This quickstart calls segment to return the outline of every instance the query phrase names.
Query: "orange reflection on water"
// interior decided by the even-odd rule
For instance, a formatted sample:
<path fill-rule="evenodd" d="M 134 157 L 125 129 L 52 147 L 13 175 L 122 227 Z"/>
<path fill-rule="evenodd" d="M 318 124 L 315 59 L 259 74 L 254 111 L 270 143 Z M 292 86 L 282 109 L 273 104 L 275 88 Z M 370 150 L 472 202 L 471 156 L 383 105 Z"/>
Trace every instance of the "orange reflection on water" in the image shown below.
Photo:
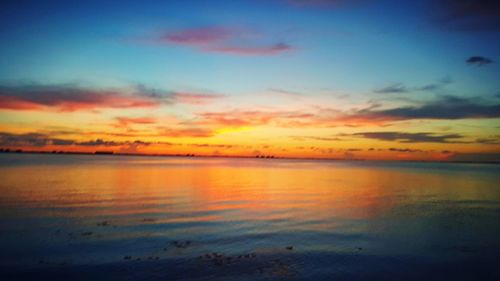
<path fill-rule="evenodd" d="M 383 215 L 395 207 L 426 198 L 434 200 L 453 198 L 457 200 L 483 197 L 489 194 L 471 190 L 471 186 L 477 185 L 477 179 L 468 182 L 466 175 L 460 179 L 452 179 L 439 173 L 417 173 L 401 169 L 388 169 L 340 163 L 284 160 L 234 159 L 197 159 L 130 157 L 56 156 L 48 157 L 77 157 L 77 162 L 67 164 L 35 165 L 1 167 L 2 179 L 1 187 L 3 204 L 17 204 L 29 208 L 38 208 L 38 215 L 87 218 L 111 217 L 126 224 L 145 218 L 153 217 L 155 223 L 222 221 L 283 221 L 283 227 L 314 221 L 324 223 L 308 224 L 309 228 L 333 228 L 332 218 L 348 219 L 365 219 Z"/>

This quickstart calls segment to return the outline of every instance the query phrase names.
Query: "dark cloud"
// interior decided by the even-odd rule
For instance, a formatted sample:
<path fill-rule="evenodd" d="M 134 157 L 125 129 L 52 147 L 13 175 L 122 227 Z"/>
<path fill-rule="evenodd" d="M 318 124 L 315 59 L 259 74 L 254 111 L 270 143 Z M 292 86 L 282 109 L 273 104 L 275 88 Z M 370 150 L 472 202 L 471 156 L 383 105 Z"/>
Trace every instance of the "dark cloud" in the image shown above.
<path fill-rule="evenodd" d="M 364 116 L 368 118 L 374 118 L 386 120 L 399 120 L 422 119 L 465 119 L 488 118 L 496 118 L 500 117 L 500 104 L 481 104 L 472 99 L 462 98 L 454 96 L 444 96 L 439 99 L 420 106 L 411 106 L 375 111 L 362 111 L 358 112 L 358 116 Z"/>
<path fill-rule="evenodd" d="M 166 144 L 168 143 L 150 142 L 146 142 L 138 140 L 134 141 L 111 141 L 107 140 L 99 139 L 84 141 L 78 141 L 70 139 L 66 139 L 54 138 L 47 134 L 41 133 L 30 133 L 16 134 L 4 132 L 0 132 L 0 146 L 30 146 L 41 147 L 49 145 L 66 146 L 76 145 L 77 146 L 113 146 L 130 145 L 132 144 L 146 146 L 152 144 Z"/>
<path fill-rule="evenodd" d="M 3 132 L 0 132 L 0 145 L 4 146 L 8 145 L 21 146 L 25 145 L 32 146 L 43 146 L 47 145 L 52 144 L 53 141 L 60 142 L 60 141 L 64 142 L 64 140 L 54 139 L 50 139 L 46 137 L 46 135 L 39 133 L 12 134 Z"/>
<path fill-rule="evenodd" d="M 204 143 L 200 144 L 188 144 L 188 146 L 197 147 L 215 148 L 221 148 L 230 149 L 234 147 L 235 147 L 235 145 L 225 144 L 211 144 Z"/>
<path fill-rule="evenodd" d="M 106 141 L 101 139 L 97 139 L 95 140 L 85 141 L 77 143 L 78 145 L 87 146 L 117 146 L 124 143 L 122 143 L 114 141 Z"/>
<path fill-rule="evenodd" d="M 466 60 L 467 63 L 473 65 L 481 66 L 493 63 L 493 60 L 480 56 L 472 56 Z"/>
<path fill-rule="evenodd" d="M 423 150 L 418 149 L 402 148 L 389 148 L 388 151 L 395 152 L 411 153 L 424 152 Z"/>
<path fill-rule="evenodd" d="M 496 0 L 440 0 L 433 2 L 432 9 L 435 21 L 445 28 L 457 31 L 496 31 L 500 30 L 500 1 Z"/>
<path fill-rule="evenodd" d="M 70 84 L 64 85 L 46 85 L 32 84 L 30 85 L 24 85 L 10 86 L 0 85 L 0 109 L 19 110 L 42 110 L 50 108 L 57 110 L 64 111 L 92 110 L 102 108 L 144 108 L 157 106 L 161 104 L 171 102 L 171 98 L 169 94 L 161 91 L 157 91 L 140 86 L 127 89 L 103 89 L 85 88 Z"/>
<path fill-rule="evenodd" d="M 363 132 L 359 133 L 352 134 L 353 136 L 357 136 L 365 138 L 381 140 L 386 141 L 395 141 L 403 143 L 464 143 L 464 141 L 459 140 L 463 138 L 463 136 L 459 134 L 437 134 L 424 132 L 420 133 L 391 132 Z"/>
<path fill-rule="evenodd" d="M 333 125 L 369 125 L 384 126 L 396 121 L 423 119 L 450 120 L 465 119 L 475 119 L 500 118 L 500 104 L 494 102 L 488 99 L 487 104 L 484 99 L 478 98 L 464 98 L 453 96 L 444 96 L 435 100 L 411 106 L 406 106 L 384 109 L 380 109 L 371 107 L 352 111 L 328 118 L 324 123 Z"/>
<path fill-rule="evenodd" d="M 192 104 L 206 104 L 220 98 L 224 97 L 223 95 L 208 93 L 174 92 L 151 88 L 141 85 L 127 88 L 115 89 L 104 89 L 80 87 L 76 85 L 67 84 L 65 85 L 46 85 L 33 84 L 29 85 L 22 85 L 10 86 L 0 85 L 0 109 L 17 110 L 45 110 L 49 109 L 63 111 L 95 110 L 102 108 L 147 108 L 154 107 L 166 104 L 183 103 Z"/>
<path fill-rule="evenodd" d="M 54 145 L 59 145 L 63 146 L 67 145 L 71 145 L 75 144 L 75 142 L 74 140 L 62 139 L 58 139 L 52 138 L 50 142 Z"/>
<path fill-rule="evenodd" d="M 491 136 L 493 137 L 482 138 L 478 138 L 474 141 L 477 143 L 484 144 L 500 144 L 500 136 Z"/>

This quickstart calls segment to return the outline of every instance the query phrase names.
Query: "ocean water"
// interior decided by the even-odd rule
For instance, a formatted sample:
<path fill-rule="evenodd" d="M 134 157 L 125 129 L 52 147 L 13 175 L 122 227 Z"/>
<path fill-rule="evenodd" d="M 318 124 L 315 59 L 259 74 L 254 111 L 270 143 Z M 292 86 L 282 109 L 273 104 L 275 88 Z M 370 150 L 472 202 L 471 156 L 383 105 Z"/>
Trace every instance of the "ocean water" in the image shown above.
<path fill-rule="evenodd" d="M 251 159 L 14 154 L 1 154 L 0 162 L 0 280 L 500 280 L 500 165 L 443 163 L 415 163 L 265 159 Z"/>

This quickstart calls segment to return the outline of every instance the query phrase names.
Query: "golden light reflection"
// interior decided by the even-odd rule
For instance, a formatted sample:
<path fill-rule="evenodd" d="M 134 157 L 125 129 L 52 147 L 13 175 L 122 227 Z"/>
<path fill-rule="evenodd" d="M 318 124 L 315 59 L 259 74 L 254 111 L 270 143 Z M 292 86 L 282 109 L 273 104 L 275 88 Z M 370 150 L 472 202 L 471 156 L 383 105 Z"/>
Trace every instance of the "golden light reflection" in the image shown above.
<path fill-rule="evenodd" d="M 321 162 L 317 163 L 293 160 L 225 159 L 205 159 L 126 157 L 111 166 L 108 161 L 115 161 L 116 155 L 95 160 L 96 156 L 58 156 L 63 157 L 82 157 L 83 163 L 57 166 L 57 171 L 49 165 L 2 168 L 2 202 L 9 202 L 31 208 L 52 207 L 42 210 L 40 215 L 51 216 L 96 218 L 110 216 L 124 224 L 132 223 L 147 217 L 155 217 L 154 223 L 221 221 L 251 221 L 255 222 L 282 221 L 284 229 L 297 225 L 306 224 L 308 228 L 327 229 L 335 228 L 335 219 L 366 219 L 383 216 L 399 205 L 411 204 L 415 200 L 426 198 L 426 193 L 432 194 L 433 200 L 446 199 L 481 199 L 489 194 L 471 190 L 471 183 L 465 176 L 454 179 L 435 173 L 423 174 L 396 169 L 356 166 L 349 164 Z M 323 222 L 310 225 L 313 220 Z M 405 187 L 398 188 L 401 183 Z"/>

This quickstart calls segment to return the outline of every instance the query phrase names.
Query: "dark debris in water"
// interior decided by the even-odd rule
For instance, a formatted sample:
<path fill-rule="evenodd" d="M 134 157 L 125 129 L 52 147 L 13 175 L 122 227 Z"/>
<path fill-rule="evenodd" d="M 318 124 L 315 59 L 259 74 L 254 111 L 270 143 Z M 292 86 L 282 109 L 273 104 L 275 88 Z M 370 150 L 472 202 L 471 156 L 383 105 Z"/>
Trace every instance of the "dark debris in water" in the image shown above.
<path fill-rule="evenodd" d="M 227 270 L 237 272 L 247 272 L 243 274 L 257 274 L 272 278 L 279 278 L 296 274 L 296 269 L 291 261 L 285 257 L 291 254 L 286 254 L 295 249 L 293 245 L 288 245 L 270 255 L 265 254 L 257 252 L 249 252 L 237 254 L 229 254 L 215 251 L 211 252 L 207 252 L 196 257 L 192 261 L 198 264 L 203 268 L 210 271 Z M 132 261 L 141 261 L 148 262 L 160 260 L 160 256 L 154 254 L 149 256 L 136 257 L 129 255 L 123 257 L 123 260 Z M 169 243 L 173 248 L 184 249 L 193 245 L 192 240 L 175 240 Z M 166 251 L 171 247 L 166 247 L 162 251 Z M 281 256 L 275 256 L 276 253 Z M 180 254 L 185 253 L 180 251 Z"/>
<path fill-rule="evenodd" d="M 124 256 L 123 259 L 125 260 L 134 261 L 132 260 L 139 261 L 143 260 L 156 261 L 160 259 L 160 257 L 159 256 L 153 255 L 145 257 L 134 257 L 130 255 L 126 255 L 128 256 Z"/>
<path fill-rule="evenodd" d="M 203 261 L 205 262 L 209 262 L 217 266 L 222 266 L 231 264 L 239 262 L 245 260 L 252 259 L 257 257 L 257 253 L 250 253 L 239 255 L 232 256 L 230 255 L 226 255 L 222 253 L 214 252 L 210 252 L 212 253 L 207 253 L 199 256 L 198 259 Z"/>
<path fill-rule="evenodd" d="M 95 225 L 103 227 L 111 225 L 110 224 L 110 222 L 108 221 L 103 221 L 98 223 Z"/>
<path fill-rule="evenodd" d="M 224 268 L 228 267 L 237 270 L 241 270 L 242 267 L 251 272 L 272 277 L 278 277 L 289 276 L 295 274 L 295 270 L 294 270 L 291 262 L 281 258 L 270 259 L 269 256 L 264 255 L 262 256 L 254 252 L 235 255 L 228 255 L 216 252 L 202 254 L 196 258 L 206 266 L 216 268 Z"/>

